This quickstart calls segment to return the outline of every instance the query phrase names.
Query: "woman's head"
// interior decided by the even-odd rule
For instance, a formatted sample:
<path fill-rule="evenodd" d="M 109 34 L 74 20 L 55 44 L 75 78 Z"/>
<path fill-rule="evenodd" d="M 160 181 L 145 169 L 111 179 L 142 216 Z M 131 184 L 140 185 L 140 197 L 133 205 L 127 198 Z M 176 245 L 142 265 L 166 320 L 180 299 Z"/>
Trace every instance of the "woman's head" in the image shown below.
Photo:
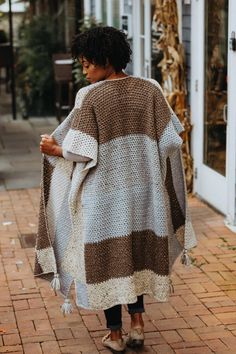
<path fill-rule="evenodd" d="M 98 26 L 79 34 L 74 38 L 72 46 L 72 55 L 75 59 L 79 59 L 83 66 L 84 72 L 88 77 L 88 80 L 94 82 L 103 80 L 106 75 L 107 70 L 112 70 L 117 73 L 126 67 L 127 63 L 130 62 L 132 51 L 124 33 L 121 31 L 112 27 L 105 26 L 107 27 Z"/>

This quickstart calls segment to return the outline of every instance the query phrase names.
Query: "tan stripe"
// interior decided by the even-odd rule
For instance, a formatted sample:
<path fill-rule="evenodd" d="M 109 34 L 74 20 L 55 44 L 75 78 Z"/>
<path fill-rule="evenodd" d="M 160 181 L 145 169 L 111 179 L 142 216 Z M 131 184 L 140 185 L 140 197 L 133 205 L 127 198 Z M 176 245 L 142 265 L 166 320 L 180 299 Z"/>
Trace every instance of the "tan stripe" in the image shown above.
<path fill-rule="evenodd" d="M 124 80 L 107 82 L 107 81 L 88 92 L 80 108 L 74 111 L 75 117 L 72 124 L 72 129 L 77 129 L 99 140 L 100 144 L 105 143 L 115 138 L 131 134 L 145 134 L 155 140 L 159 139 L 168 122 L 171 118 L 171 113 L 167 104 L 162 94 L 158 88 L 149 81 L 138 78 L 131 78 Z"/>
<path fill-rule="evenodd" d="M 182 226 L 185 225 L 185 218 L 182 211 L 179 203 L 177 197 L 174 187 L 172 173 L 170 160 L 171 159 L 167 158 L 167 166 L 166 179 L 165 183 L 169 197 L 170 201 L 171 214 L 172 218 L 173 227 L 175 232 Z"/>
<path fill-rule="evenodd" d="M 108 239 L 98 243 L 86 244 L 85 247 L 85 257 L 86 279 L 87 283 L 91 284 L 106 281 L 112 278 L 126 277 L 133 275 L 135 271 L 150 270 L 159 275 L 169 275 L 168 244 L 168 237 L 157 237 L 154 232 L 149 230 L 145 231 L 135 232 L 127 236 Z"/>

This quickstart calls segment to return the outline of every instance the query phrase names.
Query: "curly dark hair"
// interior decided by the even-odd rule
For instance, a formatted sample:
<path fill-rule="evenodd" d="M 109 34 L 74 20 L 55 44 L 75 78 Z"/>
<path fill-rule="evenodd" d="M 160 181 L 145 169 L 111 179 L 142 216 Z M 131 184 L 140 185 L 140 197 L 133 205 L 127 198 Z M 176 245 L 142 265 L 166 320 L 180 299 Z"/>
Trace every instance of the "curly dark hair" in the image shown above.
<path fill-rule="evenodd" d="M 71 50 L 73 58 L 76 59 L 83 56 L 90 62 L 97 65 L 104 66 L 109 62 L 114 68 L 116 72 L 118 72 L 125 68 L 127 64 L 131 61 L 131 57 L 132 51 L 126 37 L 125 33 L 113 27 L 107 26 L 97 26 L 75 36 L 73 40 Z"/>

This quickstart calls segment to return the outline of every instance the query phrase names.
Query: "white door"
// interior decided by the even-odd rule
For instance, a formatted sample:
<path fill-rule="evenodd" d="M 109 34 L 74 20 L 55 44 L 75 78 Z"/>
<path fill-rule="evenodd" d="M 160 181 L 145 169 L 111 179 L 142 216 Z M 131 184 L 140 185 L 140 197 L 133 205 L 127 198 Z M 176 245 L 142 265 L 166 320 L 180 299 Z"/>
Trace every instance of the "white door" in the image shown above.
<path fill-rule="evenodd" d="M 236 0 L 192 0 L 191 5 L 191 31 L 192 35 L 191 42 L 192 46 L 191 55 L 191 105 L 193 129 L 193 152 L 195 173 L 194 184 L 194 191 L 201 197 L 232 220 L 235 214 L 235 139 L 236 135 L 235 123 L 236 101 L 232 94 L 235 93 L 236 75 L 236 54 L 229 49 L 229 40 L 231 31 L 236 31 L 235 15 L 236 7 Z"/>
<path fill-rule="evenodd" d="M 133 71 L 134 75 L 145 77 L 151 77 L 151 15 L 151 0 L 136 0 L 132 2 L 133 6 L 132 10 L 133 24 Z"/>

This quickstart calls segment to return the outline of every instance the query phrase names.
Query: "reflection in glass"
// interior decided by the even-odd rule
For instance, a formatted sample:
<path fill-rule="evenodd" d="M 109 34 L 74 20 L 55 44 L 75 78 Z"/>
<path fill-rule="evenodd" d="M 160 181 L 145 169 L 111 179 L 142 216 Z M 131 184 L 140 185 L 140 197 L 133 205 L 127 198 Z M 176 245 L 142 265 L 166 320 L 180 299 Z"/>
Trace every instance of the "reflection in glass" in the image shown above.
<path fill-rule="evenodd" d="M 209 0 L 205 2 L 205 39 L 205 87 L 204 126 L 204 163 L 216 171 L 225 176 L 226 144 L 226 130 L 227 108 L 227 54 L 228 32 L 228 0 Z"/>

